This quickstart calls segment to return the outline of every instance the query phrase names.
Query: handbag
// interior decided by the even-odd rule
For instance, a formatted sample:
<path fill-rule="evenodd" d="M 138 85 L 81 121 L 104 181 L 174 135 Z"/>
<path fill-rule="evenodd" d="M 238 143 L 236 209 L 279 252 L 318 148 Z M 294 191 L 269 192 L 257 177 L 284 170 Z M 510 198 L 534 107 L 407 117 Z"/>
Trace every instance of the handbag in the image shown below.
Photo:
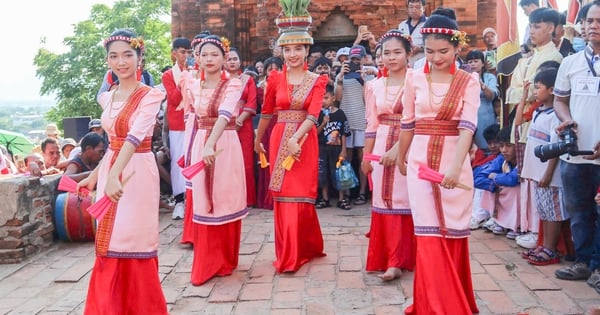
<path fill-rule="evenodd" d="M 348 161 L 344 160 L 336 170 L 335 173 L 336 181 L 335 186 L 338 191 L 350 189 L 358 186 L 359 181 L 351 165 Z"/>

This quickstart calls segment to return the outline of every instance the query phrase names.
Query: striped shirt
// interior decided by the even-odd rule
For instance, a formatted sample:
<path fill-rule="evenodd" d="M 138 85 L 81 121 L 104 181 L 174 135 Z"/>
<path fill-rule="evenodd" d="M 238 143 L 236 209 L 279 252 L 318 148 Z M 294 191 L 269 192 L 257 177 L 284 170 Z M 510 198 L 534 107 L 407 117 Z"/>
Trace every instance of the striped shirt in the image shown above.
<path fill-rule="evenodd" d="M 366 130 L 366 110 L 364 96 L 364 87 L 355 79 L 343 79 L 343 91 L 342 98 L 340 102 L 340 109 L 342 109 L 346 115 L 350 128 L 354 130 Z"/>

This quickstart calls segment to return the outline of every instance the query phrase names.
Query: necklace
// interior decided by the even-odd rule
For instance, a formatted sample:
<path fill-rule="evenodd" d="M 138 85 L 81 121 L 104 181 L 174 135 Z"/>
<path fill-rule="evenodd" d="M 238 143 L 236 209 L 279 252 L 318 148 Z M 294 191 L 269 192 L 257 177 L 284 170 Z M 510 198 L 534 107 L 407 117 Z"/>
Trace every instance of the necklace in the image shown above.
<path fill-rule="evenodd" d="M 129 103 L 130 99 L 136 90 L 140 87 L 140 83 L 138 81 L 138 83 L 135 87 L 129 94 L 125 102 L 122 103 L 121 106 L 115 107 L 113 105 L 115 95 L 120 88 L 119 86 L 111 96 L 111 99 L 109 109 L 109 118 L 112 120 L 114 125 L 114 119 L 119 115 L 120 111 L 120 109 L 124 107 L 127 103 Z M 115 115 L 112 111 L 116 111 Z"/>
<path fill-rule="evenodd" d="M 442 104 L 446 96 L 448 91 L 445 91 L 447 92 L 441 94 L 437 94 L 433 91 L 431 83 L 432 83 L 431 76 L 429 73 L 425 75 L 427 80 L 428 85 L 429 95 L 429 101 L 430 105 L 434 105 L 438 106 Z M 438 102 L 434 101 L 432 96 L 442 99 Z M 453 74 L 450 84 L 451 84 L 454 79 L 455 76 Z"/>
<path fill-rule="evenodd" d="M 291 107 L 293 104 L 294 96 L 295 98 L 297 90 L 295 87 L 298 85 L 292 84 L 290 83 L 289 78 L 289 74 L 290 73 L 286 72 L 286 79 L 287 89 L 288 99 Z M 303 74 L 301 82 L 303 82 L 305 79 L 306 71 L 304 71 Z"/>
<path fill-rule="evenodd" d="M 398 96 L 401 91 L 404 84 L 404 81 L 405 80 L 401 79 L 399 84 L 398 89 L 395 93 L 391 94 L 394 96 L 391 98 L 392 106 L 395 106 L 395 104 L 394 104 Z M 387 103 L 390 99 L 390 94 L 388 94 L 388 86 L 390 79 L 389 75 L 385 80 L 385 100 Z"/>

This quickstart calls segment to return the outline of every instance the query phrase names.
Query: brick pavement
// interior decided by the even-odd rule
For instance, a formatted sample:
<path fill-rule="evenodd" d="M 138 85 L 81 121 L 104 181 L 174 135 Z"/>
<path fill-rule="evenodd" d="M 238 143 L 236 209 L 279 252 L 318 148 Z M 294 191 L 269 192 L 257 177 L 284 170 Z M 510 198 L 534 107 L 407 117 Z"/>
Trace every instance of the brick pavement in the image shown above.
<path fill-rule="evenodd" d="M 172 221 L 169 213 L 161 212 L 161 242 L 159 250 L 160 275 L 170 314 L 263 314 L 284 315 L 307 314 L 323 315 L 334 314 L 402 314 L 402 310 L 412 302 L 412 273 L 407 272 L 398 280 L 384 283 L 374 274 L 364 272 L 365 258 L 368 239 L 363 236 L 371 223 L 367 206 L 356 206 L 351 211 L 345 211 L 334 208 L 318 210 L 325 241 L 326 257 L 314 260 L 294 274 L 276 275 L 271 263 L 274 257 L 274 248 L 272 228 L 273 220 L 271 211 L 255 209 L 243 222 L 242 240 L 239 267 L 232 276 L 213 279 L 203 286 L 195 287 L 189 283 L 190 270 L 193 257 L 192 251 L 179 245 L 182 221 Z M 474 232 L 470 239 L 474 288 L 481 314 L 584 314 L 592 305 L 600 305 L 600 296 L 583 281 L 572 282 L 558 280 L 552 275 L 557 265 L 537 267 L 528 264 L 518 256 L 519 247 L 513 241 L 480 231 Z M 90 273 L 94 260 L 93 243 L 68 243 L 58 242 L 51 249 L 20 264 L 0 265 L 0 314 L 82 314 Z"/>

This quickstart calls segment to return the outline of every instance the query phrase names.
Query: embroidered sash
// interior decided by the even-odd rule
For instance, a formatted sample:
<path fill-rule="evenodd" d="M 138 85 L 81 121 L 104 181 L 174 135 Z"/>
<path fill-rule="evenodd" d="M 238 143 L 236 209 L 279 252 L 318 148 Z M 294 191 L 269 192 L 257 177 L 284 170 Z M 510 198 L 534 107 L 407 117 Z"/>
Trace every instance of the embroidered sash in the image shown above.
<path fill-rule="evenodd" d="M 388 132 L 386 137 L 385 152 L 389 151 L 399 139 L 402 114 L 403 107 L 401 102 L 403 91 L 398 94 L 393 107 L 393 114 L 383 114 L 378 117 L 380 124 L 389 126 Z M 383 177 L 381 197 L 387 209 L 392 209 L 392 198 L 396 165 L 383 167 Z"/>
<path fill-rule="evenodd" d="M 151 89 L 151 88 L 145 85 L 143 85 L 136 89 L 129 98 L 127 103 L 115 119 L 113 126 L 117 138 L 126 138 L 130 128 L 129 123 L 129 119 L 133 113 L 137 110 L 142 99 Z M 97 223 L 98 225 L 95 240 L 96 252 L 98 256 L 107 256 L 110 241 L 115 221 L 118 202 L 116 203 L 112 203 L 109 209 L 106 213 L 101 221 Z M 110 168 L 113 165 L 118 155 L 118 151 L 122 146 L 124 142 L 121 142 L 121 147 L 116 144 L 114 146 L 111 140 L 111 148 L 119 149 L 114 153 L 110 162 Z"/>
<path fill-rule="evenodd" d="M 281 123 L 285 124 L 274 165 L 269 186 L 269 189 L 276 192 L 280 192 L 283 182 L 285 171 L 282 161 L 289 155 L 288 146 L 288 142 L 291 137 L 296 131 L 299 124 L 303 122 L 307 114 L 303 107 L 305 101 L 316 81 L 318 77 L 316 74 L 308 73 L 299 86 L 293 90 L 290 101 L 290 111 L 282 110 L 278 111 L 278 118 L 277 123 Z M 288 89 L 286 78 L 282 76 L 284 79 L 279 81 L 278 88 L 283 88 Z"/>
<path fill-rule="evenodd" d="M 220 80 L 213 93 L 209 102 L 207 110 L 207 118 L 214 118 L 215 123 L 219 115 L 219 107 L 223 100 L 225 90 L 228 85 L 229 79 L 225 80 Z M 207 192 L 208 198 L 208 204 L 209 206 L 208 213 L 213 213 L 213 194 L 215 171 L 214 165 L 207 165 L 205 168 L 205 188 Z M 207 130 L 205 138 L 205 143 L 209 137 L 213 128 L 214 128 L 214 122 L 211 128 Z M 198 128 L 200 128 L 200 122 L 202 121 L 202 117 L 198 121 Z M 207 129 L 206 127 L 201 129 Z"/>
<path fill-rule="evenodd" d="M 470 77 L 468 73 L 462 70 L 458 70 L 451 83 L 447 93 L 444 99 L 441 107 L 435 119 L 437 121 L 450 121 L 458 108 L 458 104 L 462 99 L 465 92 L 465 88 Z M 428 146 L 428 166 L 435 171 L 439 171 L 444 141 L 445 133 L 435 133 L 430 135 Z M 439 184 L 431 183 L 433 193 L 435 208 L 440 226 L 440 232 L 443 237 L 447 237 L 448 231 L 445 223 L 445 219 L 441 197 L 441 190 Z"/>

